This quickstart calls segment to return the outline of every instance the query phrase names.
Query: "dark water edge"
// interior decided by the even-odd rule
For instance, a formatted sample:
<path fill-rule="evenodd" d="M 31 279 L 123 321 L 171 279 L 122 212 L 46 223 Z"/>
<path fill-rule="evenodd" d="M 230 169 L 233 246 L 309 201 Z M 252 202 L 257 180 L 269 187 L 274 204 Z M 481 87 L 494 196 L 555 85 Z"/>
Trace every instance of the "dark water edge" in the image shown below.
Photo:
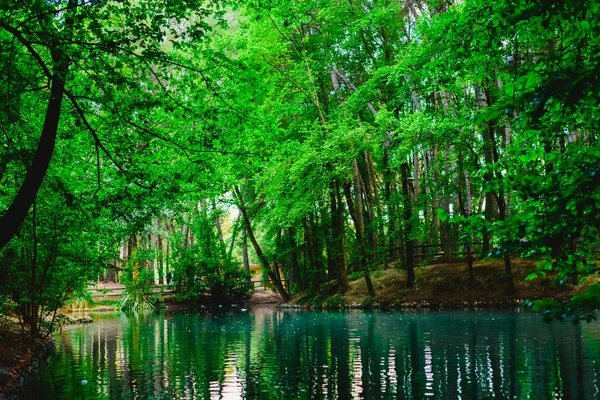
<path fill-rule="evenodd" d="M 268 307 L 259 307 L 243 311 L 233 310 L 214 313 L 189 311 L 134 314 L 106 313 L 94 315 L 95 324 L 70 329 L 55 337 L 56 351 L 41 370 L 38 379 L 30 388 L 28 399 L 264 399 L 404 399 L 443 398 L 483 399 L 492 398 L 587 399 L 600 398 L 600 323 L 574 325 L 564 323 L 545 324 L 539 315 L 520 311 L 425 311 L 383 312 L 353 311 L 340 312 L 287 310 Z"/>
<path fill-rule="evenodd" d="M 45 367 L 45 361 L 54 351 L 55 345 L 52 338 L 37 339 L 35 344 L 28 344 L 27 354 L 18 354 L 17 357 L 26 359 L 26 362 L 14 365 L 4 366 L 0 367 L 2 373 L 11 377 L 8 379 L 3 379 L 3 386 L 0 391 L 0 400 L 17 400 L 21 398 L 28 398 L 32 387 L 36 386 L 39 379 L 38 375 L 40 368 Z"/>

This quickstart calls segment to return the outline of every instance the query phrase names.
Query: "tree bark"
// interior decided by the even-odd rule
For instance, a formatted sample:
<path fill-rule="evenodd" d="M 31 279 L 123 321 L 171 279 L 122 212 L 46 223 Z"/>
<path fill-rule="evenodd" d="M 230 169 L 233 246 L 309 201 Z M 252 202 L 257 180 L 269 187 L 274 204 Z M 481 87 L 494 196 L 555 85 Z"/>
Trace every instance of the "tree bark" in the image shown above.
<path fill-rule="evenodd" d="M 246 207 L 245 206 L 239 189 L 235 186 L 234 191 L 239 201 L 238 207 L 242 215 L 246 229 L 246 233 L 252 244 L 258 257 L 260 260 L 268 276 L 285 302 L 289 301 L 290 297 L 289 295 L 283 286 L 281 280 L 279 280 L 271 267 L 267 258 L 264 254 L 254 235 L 250 222 Z"/>
<path fill-rule="evenodd" d="M 299 266 L 297 246 L 295 236 L 295 232 L 293 228 L 289 228 L 287 231 L 287 235 L 289 236 L 289 241 L 291 249 L 291 265 L 292 269 L 291 273 L 292 283 L 296 283 L 298 290 L 303 291 L 305 288 L 301 279 Z"/>
<path fill-rule="evenodd" d="M 55 147 L 67 74 L 70 64 L 68 59 L 54 47 L 49 47 L 52 58 L 54 72 L 50 78 L 50 72 L 37 52 L 18 30 L 0 20 L 0 27 L 11 33 L 17 40 L 21 42 L 38 62 L 51 82 L 50 96 L 40 139 L 32 164 L 27 170 L 26 176 L 20 188 L 8 209 L 0 219 L 0 250 L 4 247 L 15 234 L 26 217 L 30 208 L 35 201 L 37 194 L 47 172 Z M 71 14 L 77 5 L 77 0 L 69 0 L 65 12 L 65 27 L 68 33 L 73 24 L 73 18 Z"/>
<path fill-rule="evenodd" d="M 69 65 L 61 59 L 52 78 L 50 97 L 46 113 L 41 135 L 33 161 L 19 190 L 8 209 L 0 220 L 0 249 L 5 246 L 14 235 L 26 217 L 30 208 L 34 202 L 49 166 L 55 146 L 65 84 L 65 78 Z"/>
<path fill-rule="evenodd" d="M 335 279 L 337 280 L 338 286 L 341 290 L 346 291 L 349 286 L 345 262 L 344 251 L 344 237 L 343 214 L 343 204 L 339 192 L 339 185 L 337 181 L 330 183 L 330 208 L 332 224 L 331 235 L 332 248 L 331 253 L 335 267 Z"/>
<path fill-rule="evenodd" d="M 409 191 L 408 176 L 409 166 L 408 162 L 404 162 L 401 166 L 402 187 L 404 198 L 404 219 L 405 223 L 404 230 L 404 237 L 406 252 L 406 254 L 407 287 L 413 287 L 415 282 L 414 263 L 414 241 L 412 237 L 412 215 L 411 196 Z"/>
<path fill-rule="evenodd" d="M 250 268 L 248 252 L 247 241 L 247 236 L 245 227 L 243 227 L 242 230 L 242 252 L 243 266 L 245 271 L 249 274 L 250 274 Z M 248 283 L 252 282 L 251 281 L 251 276 L 249 276 L 248 279 Z"/>
<path fill-rule="evenodd" d="M 355 232 L 358 244 L 360 266 L 364 276 L 369 295 L 374 298 L 375 292 L 369 273 L 367 261 L 367 256 L 362 226 L 362 222 L 357 211 L 358 207 L 354 205 L 350 188 L 350 184 L 344 184 L 344 191 L 349 212 L 354 223 L 355 227 Z"/>

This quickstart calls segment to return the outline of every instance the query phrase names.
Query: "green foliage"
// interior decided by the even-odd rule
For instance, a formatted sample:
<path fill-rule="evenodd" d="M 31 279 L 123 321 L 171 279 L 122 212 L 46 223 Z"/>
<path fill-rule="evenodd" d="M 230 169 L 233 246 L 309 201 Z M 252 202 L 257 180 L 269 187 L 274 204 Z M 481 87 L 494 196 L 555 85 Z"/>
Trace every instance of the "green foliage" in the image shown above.
<path fill-rule="evenodd" d="M 591 322 L 597 320 L 596 310 L 600 307 L 600 284 L 597 283 L 590 286 L 587 291 L 581 294 L 573 296 L 568 302 L 560 302 L 553 300 L 542 300 L 530 302 L 527 305 L 535 311 L 539 311 L 543 312 L 544 319 L 547 323 L 556 320 L 563 321 L 568 320 L 575 324 L 581 321 Z"/>
<path fill-rule="evenodd" d="M 346 306 L 346 302 L 345 302 L 343 293 L 338 293 L 334 295 L 327 298 L 324 303 L 325 308 L 330 309 L 342 309 Z"/>
<path fill-rule="evenodd" d="M 129 287 L 125 293 L 120 297 L 118 306 L 119 310 L 128 311 L 151 310 L 155 308 L 153 300 L 149 298 L 147 293 L 143 290 L 136 287 Z"/>
<path fill-rule="evenodd" d="M 34 210 L 21 227 L 19 235 L 0 251 L 0 294 L 9 298 L 17 304 L 16 310 L 24 317 L 29 315 L 28 307 L 37 311 L 38 323 L 45 317 L 53 318 L 54 312 L 65 304 L 70 297 L 84 297 L 87 291 L 88 282 L 95 279 L 100 271 L 114 255 L 110 235 L 117 232 L 118 228 L 103 216 L 103 212 L 94 205 L 86 202 L 77 197 L 67 188 L 62 176 L 52 175 L 42 189 L 40 199 L 36 202 Z M 34 333 L 38 328 L 32 327 Z"/>
<path fill-rule="evenodd" d="M 364 275 L 365 274 L 361 271 L 357 271 L 353 272 L 348 275 L 348 279 L 351 280 L 356 280 L 361 279 Z"/>
<path fill-rule="evenodd" d="M 361 303 L 361 307 L 365 309 L 371 309 L 375 307 L 376 307 L 376 302 L 372 296 L 367 296 Z"/>
<path fill-rule="evenodd" d="M 127 311 L 150 310 L 155 308 L 154 304 L 156 300 L 153 295 L 154 285 L 153 273 L 142 265 L 146 262 L 146 257 L 140 251 L 128 260 L 125 267 L 126 273 L 121 282 L 125 285 L 125 290 L 119 300 L 119 309 Z"/>
<path fill-rule="evenodd" d="M 347 306 L 343 293 L 338 293 L 331 295 L 312 290 L 307 292 L 304 296 L 297 300 L 297 303 L 305 308 L 312 309 L 323 309 L 338 310 L 343 309 Z"/>
<path fill-rule="evenodd" d="M 190 224 L 190 230 L 196 241 L 187 244 L 179 235 L 173 238 L 174 248 L 177 252 L 172 264 L 173 276 L 173 281 L 176 286 L 185 288 L 185 299 L 194 299 L 201 295 L 209 295 L 218 300 L 229 299 L 241 299 L 249 297 L 251 288 L 248 282 L 250 278 L 249 274 L 241 268 L 240 263 L 232 258 L 231 254 L 226 251 L 225 246 L 216 227 L 215 220 L 219 215 L 219 210 L 213 210 L 209 211 L 207 207 L 203 207 L 201 211 L 195 214 Z"/>
<path fill-rule="evenodd" d="M 186 299 L 208 294 L 218 299 L 247 297 L 250 290 L 240 260 L 242 228 L 239 220 L 221 228 L 234 187 L 239 188 L 265 259 L 282 270 L 289 287 L 299 291 L 321 288 L 349 269 L 351 280 L 364 277 L 364 268 L 375 269 L 386 253 L 405 266 L 411 244 L 487 242 L 484 257 L 520 256 L 541 260 L 538 270 L 527 279 L 553 274 L 558 285 L 595 272 L 600 242 L 600 147 L 598 143 L 600 63 L 599 15 L 597 2 L 536 2 L 518 1 L 410 2 L 241 2 L 233 12 L 219 2 L 139 0 L 131 3 L 92 2 L 51 18 L 67 1 L 23 3 L 0 7 L 0 64 L 7 73 L 0 78 L 0 122 L 4 139 L 0 154 L 0 211 L 7 210 L 31 167 L 48 103 L 48 74 L 55 73 L 57 54 L 68 58 L 65 99 L 53 160 L 37 199 L 37 216 L 31 210 L 16 237 L 0 252 L 0 293 L 21 304 L 38 303 L 47 311 L 58 308 L 67 297 L 81 292 L 116 255 L 117 246 L 139 233 L 159 235 L 169 246 L 136 243 L 122 274 L 127 287 L 127 304 L 143 306 L 150 301 L 155 267 L 159 278 L 168 270 Z M 591 305 L 580 299 L 572 307 Z"/>

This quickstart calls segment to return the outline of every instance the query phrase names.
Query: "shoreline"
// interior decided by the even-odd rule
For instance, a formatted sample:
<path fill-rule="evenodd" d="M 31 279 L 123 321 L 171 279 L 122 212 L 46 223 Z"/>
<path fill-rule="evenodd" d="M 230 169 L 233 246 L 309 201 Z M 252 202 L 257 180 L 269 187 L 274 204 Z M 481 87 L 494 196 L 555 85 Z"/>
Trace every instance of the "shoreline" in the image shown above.
<path fill-rule="evenodd" d="M 449 309 L 453 310 L 462 309 L 468 310 L 479 309 L 509 309 L 522 308 L 527 306 L 529 302 L 537 299 L 523 299 L 519 298 L 511 300 L 503 299 L 474 301 L 468 302 L 454 302 L 414 301 L 390 304 L 371 304 L 367 305 L 354 303 L 335 306 L 325 305 L 327 304 L 318 305 L 291 303 L 283 303 L 275 304 L 276 308 L 284 309 L 307 310 L 305 311 L 316 310 L 370 310 L 393 311 L 413 310 L 417 309 L 424 310 L 442 310 Z M 562 299 L 555 299 L 560 301 Z"/>
<path fill-rule="evenodd" d="M 52 334 L 45 338 L 38 338 L 33 342 L 27 337 L 22 337 L 20 333 L 20 326 L 18 332 L 13 325 L 11 328 L 0 332 L 0 400 L 7 400 L 20 399 L 26 390 L 28 384 L 36 378 L 40 365 L 47 360 L 54 350 L 54 340 Z"/>

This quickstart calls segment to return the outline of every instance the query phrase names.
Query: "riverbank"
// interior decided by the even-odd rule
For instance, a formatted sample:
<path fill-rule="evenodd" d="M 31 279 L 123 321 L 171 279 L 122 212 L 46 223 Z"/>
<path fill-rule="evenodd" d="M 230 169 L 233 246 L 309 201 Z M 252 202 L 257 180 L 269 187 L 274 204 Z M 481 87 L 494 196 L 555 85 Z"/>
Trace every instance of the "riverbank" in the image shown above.
<path fill-rule="evenodd" d="M 578 284 L 566 283 L 562 285 L 554 285 L 553 276 L 526 281 L 525 278 L 536 270 L 536 261 L 517 259 L 513 259 L 512 263 L 515 288 L 515 293 L 507 293 L 507 289 L 503 260 L 475 261 L 474 266 L 474 280 L 470 283 L 466 263 L 439 264 L 422 267 L 415 269 L 416 280 L 414 288 L 406 288 L 406 272 L 394 268 L 372 271 L 371 277 L 376 293 L 374 297 L 369 296 L 364 278 L 360 277 L 350 281 L 350 287 L 344 294 L 336 293 L 332 286 L 323 286 L 320 291 L 314 291 L 297 294 L 287 303 L 280 306 L 298 308 L 382 308 L 397 309 L 415 307 L 453 307 L 518 306 L 529 300 L 549 298 L 561 301 L 586 290 L 589 285 L 600 280 L 595 276 L 586 278 Z"/>
<path fill-rule="evenodd" d="M 34 379 L 40 365 L 51 353 L 54 347 L 53 340 L 51 335 L 45 338 L 38 338 L 32 342 L 29 336 L 22 336 L 19 324 L 11 320 L 3 321 L 3 325 L 0 331 L 0 399 L 18 399 L 23 389 L 30 380 Z"/>

